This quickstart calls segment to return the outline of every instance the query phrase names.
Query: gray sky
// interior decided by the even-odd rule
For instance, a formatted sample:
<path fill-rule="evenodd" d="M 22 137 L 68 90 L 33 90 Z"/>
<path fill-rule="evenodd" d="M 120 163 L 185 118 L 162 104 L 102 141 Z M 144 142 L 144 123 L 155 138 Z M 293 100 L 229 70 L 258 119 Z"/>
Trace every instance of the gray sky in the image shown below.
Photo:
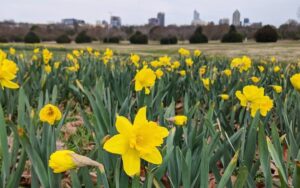
<path fill-rule="evenodd" d="M 190 24 L 193 16 L 193 9 L 200 11 L 200 18 L 206 21 L 213 21 L 217 23 L 219 19 L 226 17 L 232 19 L 232 13 L 237 8 L 241 13 L 241 18 L 249 17 L 251 22 L 256 22 L 261 21 L 265 24 L 272 24 L 277 26 L 285 22 L 290 18 L 297 19 L 297 10 L 300 5 L 300 0 L 146 0 L 59 0 L 2 0 L 0 12 L 0 20 L 9 19 L 13 19 L 18 22 L 20 21 L 38 23 L 58 22 L 63 18 L 73 18 L 83 19 L 89 23 L 95 24 L 96 20 L 109 20 L 110 14 L 122 17 L 122 24 L 129 25 L 143 24 L 147 23 L 148 18 L 156 16 L 157 12 L 162 11 L 166 13 L 166 24 L 175 24 L 179 25 L 186 24 Z"/>

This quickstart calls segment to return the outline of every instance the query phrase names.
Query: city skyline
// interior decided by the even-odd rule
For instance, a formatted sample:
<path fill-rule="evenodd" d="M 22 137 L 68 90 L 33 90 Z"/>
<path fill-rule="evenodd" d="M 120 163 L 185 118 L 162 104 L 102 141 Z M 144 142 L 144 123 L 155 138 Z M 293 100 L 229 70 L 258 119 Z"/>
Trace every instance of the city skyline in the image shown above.
<path fill-rule="evenodd" d="M 97 20 L 109 20 L 111 15 L 121 17 L 123 25 L 142 25 L 147 23 L 149 18 L 153 17 L 158 12 L 165 12 L 165 25 L 175 24 L 178 25 L 189 25 L 193 17 L 193 11 L 197 10 L 200 14 L 201 19 L 208 22 L 212 21 L 217 24 L 221 18 L 231 18 L 233 12 L 237 9 L 241 12 L 241 20 L 244 18 L 249 18 L 254 22 L 263 22 L 263 24 L 271 24 L 277 26 L 284 23 L 289 19 L 297 19 L 297 10 L 300 5 L 296 0 L 267 0 L 262 2 L 257 0 L 247 1 L 242 2 L 235 0 L 231 0 L 224 2 L 213 3 L 206 0 L 190 0 L 191 3 L 181 0 L 154 0 L 150 2 L 138 0 L 128 0 L 126 3 L 120 0 L 115 0 L 100 2 L 96 0 L 90 0 L 86 1 L 80 0 L 46 0 L 42 1 L 32 0 L 14 0 L 1 3 L 6 8 L 0 11 L 0 21 L 12 19 L 18 22 L 43 23 L 58 22 L 65 18 L 75 18 L 84 20 L 88 23 L 95 24 Z M 265 7 L 269 7 L 272 2 L 272 9 Z M 72 3 L 72 8 L 68 5 Z M 54 9 L 55 14 L 52 13 Z"/>

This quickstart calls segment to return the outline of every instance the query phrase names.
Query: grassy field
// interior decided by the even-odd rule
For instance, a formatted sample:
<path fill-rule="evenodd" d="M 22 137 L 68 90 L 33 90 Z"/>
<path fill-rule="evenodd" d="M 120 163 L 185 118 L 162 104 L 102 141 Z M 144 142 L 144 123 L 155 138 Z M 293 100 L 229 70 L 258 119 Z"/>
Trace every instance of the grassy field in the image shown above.
<path fill-rule="evenodd" d="M 56 187 L 151 188 L 179 188 L 201 187 L 207 188 L 300 187 L 300 63 L 292 63 L 299 60 L 299 45 L 295 42 L 281 42 L 273 44 L 257 44 L 251 42 L 244 44 L 229 44 L 211 43 L 204 45 L 194 45 L 182 44 L 171 46 L 162 46 L 155 44 L 136 46 L 127 44 L 113 45 L 105 45 L 97 43 L 80 45 L 72 44 L 64 46 L 51 43 L 43 43 L 38 46 L 21 44 L 1 45 L 0 54 L 0 187 L 37 187 L 52 188 Z M 233 58 L 217 57 L 211 54 L 219 54 L 225 56 L 246 55 Z M 247 55 L 258 59 L 260 55 L 263 61 L 250 59 Z M 276 58 L 287 59 L 277 62 Z M 71 50 L 75 48 L 83 50 Z"/>
<path fill-rule="evenodd" d="M 0 44 L 0 48 L 7 48 L 13 46 L 18 49 L 27 50 L 25 49 L 31 50 L 32 47 L 37 46 L 43 46 L 51 49 L 56 51 L 65 51 L 70 49 L 92 47 L 96 49 L 104 50 L 106 48 L 110 48 L 118 53 L 123 54 L 137 53 L 141 55 L 153 56 L 168 55 L 176 54 L 179 48 L 183 47 L 190 50 L 199 49 L 209 55 L 214 55 L 232 57 L 240 56 L 246 54 L 254 59 L 264 58 L 274 56 L 279 60 L 284 61 L 296 61 L 300 60 L 300 41 L 281 41 L 274 43 L 258 44 L 253 41 L 249 41 L 245 43 L 231 44 L 225 44 L 215 41 L 213 41 L 207 44 L 189 44 L 186 42 L 181 42 L 176 45 L 161 45 L 156 42 L 151 42 L 147 45 L 132 45 L 127 42 L 124 42 L 120 44 L 105 44 L 96 42 L 89 44 L 76 44 L 74 43 L 65 45 L 65 44 L 60 45 L 52 42 L 42 43 L 38 45 L 32 45 L 16 43 Z"/>

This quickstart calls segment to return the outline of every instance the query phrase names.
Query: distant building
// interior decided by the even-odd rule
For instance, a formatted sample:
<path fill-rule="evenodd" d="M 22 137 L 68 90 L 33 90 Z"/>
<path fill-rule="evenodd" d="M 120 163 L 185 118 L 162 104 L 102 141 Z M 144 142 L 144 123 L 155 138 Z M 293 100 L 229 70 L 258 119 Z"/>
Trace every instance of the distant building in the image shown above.
<path fill-rule="evenodd" d="M 221 18 L 219 21 L 219 25 L 229 25 L 230 23 L 230 22 L 229 18 Z"/>
<path fill-rule="evenodd" d="M 259 28 L 262 27 L 262 22 L 255 22 L 250 25 L 250 26 L 255 28 Z"/>
<path fill-rule="evenodd" d="M 206 24 L 208 23 L 200 19 L 200 13 L 196 10 L 194 10 L 192 23 L 190 23 L 194 26 L 204 25 L 208 25 Z"/>
<path fill-rule="evenodd" d="M 121 27 L 121 18 L 117 16 L 111 16 L 110 23 L 111 27 L 121 28 L 119 27 Z"/>
<path fill-rule="evenodd" d="M 243 25 L 245 26 L 249 26 L 250 24 L 250 19 L 248 18 L 244 18 Z"/>
<path fill-rule="evenodd" d="M 84 25 L 85 23 L 85 21 L 84 20 L 80 20 L 73 18 L 70 18 L 66 19 L 62 19 L 61 23 L 65 25 L 73 26 L 76 25 Z"/>
<path fill-rule="evenodd" d="M 241 16 L 240 12 L 237 10 L 233 13 L 232 24 L 232 25 L 236 26 L 240 26 L 241 24 L 240 18 Z"/>
<path fill-rule="evenodd" d="M 200 13 L 196 10 L 194 10 L 194 13 L 193 20 L 200 20 Z"/>
<path fill-rule="evenodd" d="M 108 25 L 109 25 L 107 21 L 103 20 L 104 21 L 98 20 L 96 22 L 96 26 L 99 26 L 105 28 L 103 27 L 108 27 Z"/>
<path fill-rule="evenodd" d="M 151 18 L 149 19 L 148 20 L 148 25 L 155 26 L 159 25 L 159 22 L 157 18 Z"/>
<path fill-rule="evenodd" d="M 161 12 L 160 11 L 157 15 L 158 25 L 164 27 L 165 25 L 165 13 Z"/>

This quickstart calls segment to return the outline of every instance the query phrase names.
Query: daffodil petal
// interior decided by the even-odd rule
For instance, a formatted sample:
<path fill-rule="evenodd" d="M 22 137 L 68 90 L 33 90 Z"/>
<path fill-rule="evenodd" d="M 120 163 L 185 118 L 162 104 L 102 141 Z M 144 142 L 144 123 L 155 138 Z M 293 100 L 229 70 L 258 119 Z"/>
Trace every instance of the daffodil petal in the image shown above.
<path fill-rule="evenodd" d="M 161 164 L 162 162 L 162 157 L 160 152 L 157 148 L 153 148 L 151 152 L 141 155 L 140 157 L 146 161 L 147 161 L 153 164 Z"/>
<path fill-rule="evenodd" d="M 124 170 L 129 176 L 133 176 L 137 174 L 139 174 L 140 170 L 140 160 L 139 155 L 137 151 L 132 149 L 128 149 L 126 153 L 122 155 L 123 165 Z"/>
<path fill-rule="evenodd" d="M 1 80 L 1 84 L 4 88 L 5 87 L 12 89 L 18 89 L 19 87 L 19 85 L 18 84 L 8 80 L 3 79 L 5 80 Z"/>
<path fill-rule="evenodd" d="M 119 133 L 128 134 L 128 132 L 132 130 L 132 125 L 130 121 L 126 118 L 122 116 L 117 116 L 116 121 L 116 126 L 117 130 Z"/>
<path fill-rule="evenodd" d="M 106 151 L 116 154 L 122 154 L 126 153 L 129 147 L 129 142 L 126 136 L 119 134 L 114 136 L 107 141 L 105 143 L 103 147 Z"/>
<path fill-rule="evenodd" d="M 142 125 L 148 122 L 146 118 L 146 107 L 141 107 L 143 108 L 140 108 L 135 117 L 134 124 L 134 126 Z"/>

